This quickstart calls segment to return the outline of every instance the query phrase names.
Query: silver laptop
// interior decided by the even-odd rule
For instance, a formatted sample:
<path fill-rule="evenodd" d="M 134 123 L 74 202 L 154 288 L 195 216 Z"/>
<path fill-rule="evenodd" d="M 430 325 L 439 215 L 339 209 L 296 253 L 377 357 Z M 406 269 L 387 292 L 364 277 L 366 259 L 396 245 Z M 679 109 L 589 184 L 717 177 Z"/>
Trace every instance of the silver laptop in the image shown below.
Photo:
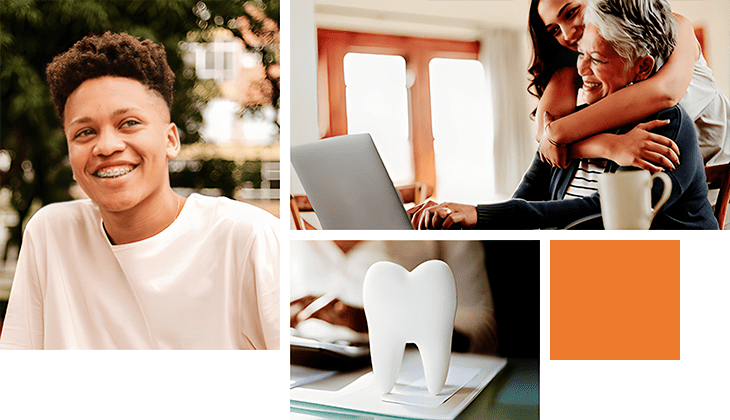
<path fill-rule="evenodd" d="M 291 148 L 291 161 L 319 220 L 324 229 L 413 229 L 410 219 L 403 206 L 402 200 L 392 182 L 369 133 L 334 137 Z"/>

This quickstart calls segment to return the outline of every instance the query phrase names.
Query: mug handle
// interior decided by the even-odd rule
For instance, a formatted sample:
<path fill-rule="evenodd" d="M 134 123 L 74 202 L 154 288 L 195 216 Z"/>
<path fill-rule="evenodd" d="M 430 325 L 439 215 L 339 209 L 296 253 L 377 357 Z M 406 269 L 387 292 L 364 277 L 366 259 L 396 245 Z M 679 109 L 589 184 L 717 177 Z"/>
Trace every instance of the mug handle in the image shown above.
<path fill-rule="evenodd" d="M 651 221 L 653 219 L 661 207 L 663 206 L 670 196 L 672 188 L 671 178 L 664 172 L 660 171 L 652 175 L 651 178 L 652 185 L 655 178 L 659 178 L 662 182 L 664 187 L 663 192 L 661 197 L 653 209 L 651 217 Z"/>

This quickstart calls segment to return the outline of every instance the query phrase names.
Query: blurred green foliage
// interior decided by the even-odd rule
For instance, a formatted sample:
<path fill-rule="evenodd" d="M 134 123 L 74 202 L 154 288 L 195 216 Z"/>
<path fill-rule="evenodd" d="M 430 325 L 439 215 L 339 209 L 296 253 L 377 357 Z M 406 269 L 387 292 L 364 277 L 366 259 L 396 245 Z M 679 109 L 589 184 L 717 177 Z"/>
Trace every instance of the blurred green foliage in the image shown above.
<path fill-rule="evenodd" d="M 197 131 L 202 122 L 201 109 L 217 92 L 211 81 L 198 81 L 194 75 L 183 76 L 184 66 L 178 47 L 188 38 L 195 38 L 205 29 L 224 27 L 245 42 L 248 49 L 259 52 L 269 75 L 269 66 L 278 65 L 279 0 L 251 1 L 242 0 L 210 1 L 184 0 L 97 0 L 72 1 L 0 0 L 0 92 L 2 99 L 0 106 L 0 149 L 8 150 L 13 160 L 9 171 L 0 173 L 0 187 L 12 189 L 11 204 L 18 214 L 19 225 L 11 228 L 9 243 L 19 245 L 22 235 L 21 226 L 27 218 L 33 203 L 37 206 L 70 199 L 69 188 L 73 181 L 67 157 L 66 141 L 61 124 L 53 108 L 45 78 L 45 68 L 55 56 L 69 49 L 74 43 L 90 33 L 123 32 L 145 39 L 150 39 L 165 46 L 170 66 L 176 73 L 175 98 L 172 114 L 173 121 L 178 125 L 183 143 L 191 143 L 201 140 Z M 183 178 L 184 186 L 207 185 L 213 172 L 195 172 L 202 179 Z M 232 190 L 229 184 L 239 182 L 229 170 L 229 174 L 221 173 L 218 179 L 227 191 Z M 269 78 L 274 87 L 274 104 L 278 106 L 279 79 L 277 73 Z M 206 163 L 214 171 L 218 163 L 211 161 Z"/>

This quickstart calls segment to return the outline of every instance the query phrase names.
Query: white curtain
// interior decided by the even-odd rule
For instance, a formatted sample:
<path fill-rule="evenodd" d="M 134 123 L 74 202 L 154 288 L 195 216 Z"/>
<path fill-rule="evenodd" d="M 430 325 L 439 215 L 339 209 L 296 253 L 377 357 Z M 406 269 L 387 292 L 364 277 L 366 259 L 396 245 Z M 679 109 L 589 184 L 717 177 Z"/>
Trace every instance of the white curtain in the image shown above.
<path fill-rule="evenodd" d="M 538 146 L 534 139 L 533 126 L 529 118 L 529 109 L 527 105 L 527 65 L 521 41 L 525 35 L 522 31 L 503 29 L 483 31 L 479 59 L 484 66 L 488 83 L 491 87 L 494 128 L 494 168 L 495 190 L 498 198 L 503 199 L 511 196 L 529 165 Z"/>
<path fill-rule="evenodd" d="M 292 146 L 313 142 L 319 139 L 317 103 L 317 47 L 314 0 L 299 0 L 291 2 L 290 16 L 296 16 L 291 21 L 289 26 L 290 34 L 289 38 L 282 38 L 282 51 L 289 45 L 290 57 L 290 67 L 282 67 L 282 90 L 281 115 L 290 115 L 290 124 L 282 124 L 281 139 L 289 137 Z M 285 166 L 290 169 L 290 194 L 303 194 L 304 190 L 294 170 L 291 165 L 282 165 L 282 179 L 285 183 Z M 286 163 L 289 159 L 289 149 L 281 147 L 281 161 Z M 286 187 L 282 185 L 282 191 L 286 191 Z"/>

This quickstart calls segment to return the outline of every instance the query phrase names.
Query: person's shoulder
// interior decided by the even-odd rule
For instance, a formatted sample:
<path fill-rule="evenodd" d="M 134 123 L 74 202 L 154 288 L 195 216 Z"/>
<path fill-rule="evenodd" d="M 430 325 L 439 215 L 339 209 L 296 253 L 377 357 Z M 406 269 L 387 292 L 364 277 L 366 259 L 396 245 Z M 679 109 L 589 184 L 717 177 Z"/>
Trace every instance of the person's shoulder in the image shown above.
<path fill-rule="evenodd" d="M 681 105 L 678 104 L 674 106 L 666 109 L 659 112 L 653 117 L 648 120 L 660 120 L 664 119 L 666 120 L 670 120 L 670 125 L 676 125 L 686 123 L 692 123 L 691 119 L 687 113 Z"/>
<path fill-rule="evenodd" d="M 699 153 L 697 134 L 694 123 L 685 110 L 679 104 L 655 114 L 650 120 L 669 120 L 669 123 L 651 130 L 654 133 L 662 135 L 673 140 L 680 149 L 681 154 L 690 153 Z"/>
<path fill-rule="evenodd" d="M 93 224 L 100 221 L 100 217 L 96 205 L 89 199 L 52 203 L 45 206 L 40 209 L 31 217 L 24 230 L 26 237 L 47 238 L 55 237 L 60 239 L 67 238 L 72 232 L 85 231 L 90 231 Z"/>
<path fill-rule="evenodd" d="M 268 212 L 260 208 L 250 204 L 224 197 L 213 197 L 196 194 L 192 194 L 188 199 L 197 210 L 205 213 L 217 224 L 221 224 L 233 227 L 235 226 L 246 227 L 278 226 L 279 219 Z"/>
<path fill-rule="evenodd" d="M 56 224 L 63 223 L 76 223 L 95 219 L 98 212 L 96 205 L 89 199 L 52 203 L 44 206 L 34 214 L 29 222 L 28 226 L 50 223 Z"/>
<path fill-rule="evenodd" d="M 648 122 L 656 120 L 669 120 L 668 124 L 657 127 L 651 130 L 651 131 L 673 139 L 680 135 L 687 135 L 686 130 L 689 127 L 694 127 L 693 122 L 681 105 L 678 104 L 674 106 L 663 110 L 644 120 L 644 122 Z"/>

